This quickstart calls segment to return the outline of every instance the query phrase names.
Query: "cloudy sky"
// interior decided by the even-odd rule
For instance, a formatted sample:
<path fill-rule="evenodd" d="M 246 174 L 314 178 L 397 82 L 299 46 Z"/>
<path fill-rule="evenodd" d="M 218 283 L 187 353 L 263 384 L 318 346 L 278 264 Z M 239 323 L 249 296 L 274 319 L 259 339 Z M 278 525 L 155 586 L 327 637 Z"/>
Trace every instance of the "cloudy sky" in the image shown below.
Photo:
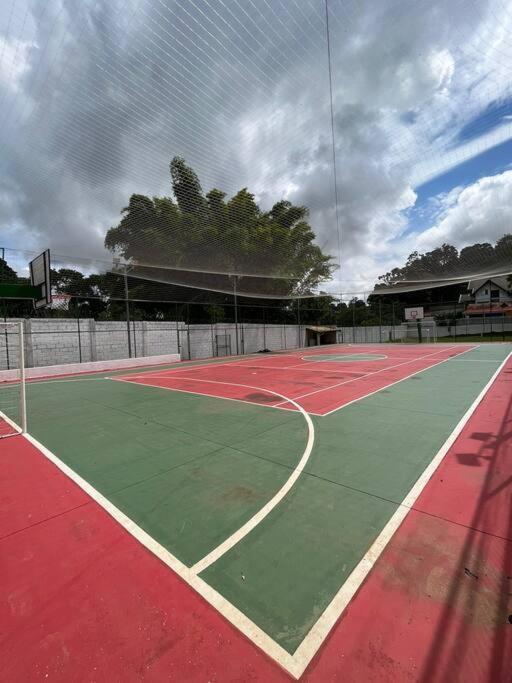
<path fill-rule="evenodd" d="M 170 195 L 169 160 L 179 154 L 197 171 L 205 192 L 215 185 L 231 195 L 246 185 L 265 209 L 281 198 L 308 206 L 319 245 L 339 260 L 337 224 L 341 232 L 341 267 L 326 288 L 333 292 L 359 292 L 371 288 L 376 276 L 401 263 L 414 250 L 425 251 L 447 241 L 459 247 L 478 241 L 494 241 L 512 228 L 512 3 L 507 0 L 328 0 L 338 207 L 335 202 L 325 0 L 4 0 L 0 5 L 0 247 L 38 251 L 46 247 L 71 258 L 104 258 L 103 237 L 133 193 Z"/>

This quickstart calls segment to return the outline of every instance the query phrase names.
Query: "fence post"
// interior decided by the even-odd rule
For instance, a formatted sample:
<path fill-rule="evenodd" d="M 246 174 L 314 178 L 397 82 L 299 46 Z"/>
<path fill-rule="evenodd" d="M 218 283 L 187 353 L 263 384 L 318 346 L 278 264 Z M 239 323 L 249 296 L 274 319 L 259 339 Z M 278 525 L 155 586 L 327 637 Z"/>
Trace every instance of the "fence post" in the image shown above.
<path fill-rule="evenodd" d="M 127 267 L 125 264 L 124 271 L 124 281 L 125 303 L 125 310 L 126 320 L 127 334 L 128 350 L 129 358 L 133 357 L 132 356 L 131 345 L 130 322 L 129 294 L 128 283 L 127 271 Z"/>
<path fill-rule="evenodd" d="M 34 362 L 33 345 L 32 332 L 31 319 L 26 317 L 23 321 L 24 329 L 24 347 L 25 367 L 34 367 Z"/>
<path fill-rule="evenodd" d="M 19 356 L 20 378 L 21 383 L 20 392 L 20 413 L 22 433 L 27 433 L 26 400 L 25 371 L 25 355 L 24 332 L 24 324 L 22 320 L 19 324 Z"/>
<path fill-rule="evenodd" d="M 176 329 L 176 333 L 177 353 L 179 354 L 181 353 L 180 346 L 180 333 L 178 319 L 178 305 L 176 302 L 175 307 L 175 313 Z"/>
<path fill-rule="evenodd" d="M 82 352 L 81 339 L 80 318 L 80 305 L 78 302 L 77 307 L 77 325 L 78 341 L 79 363 L 82 363 Z"/>
<path fill-rule="evenodd" d="M 263 307 L 263 346 L 265 350 L 267 348 L 266 339 L 266 328 L 265 311 L 265 307 Z"/>
<path fill-rule="evenodd" d="M 97 361 L 96 331 L 96 324 L 95 326 L 96 321 L 93 319 L 89 319 L 88 324 L 89 322 L 89 334 L 90 356 L 90 361 Z"/>
<path fill-rule="evenodd" d="M 298 334 L 298 348 L 301 348 L 302 346 L 301 324 L 300 317 L 300 297 L 298 297 L 297 300 L 297 314 Z"/>
<path fill-rule="evenodd" d="M 133 332 L 134 350 L 134 356 L 137 357 L 137 353 L 136 336 L 136 331 L 135 322 L 133 319 L 132 324 Z"/>
<path fill-rule="evenodd" d="M 236 355 L 239 355 L 239 344 L 238 325 L 238 321 L 237 298 L 237 278 L 236 274 L 233 278 L 233 284 L 234 306 L 234 314 L 235 328 L 236 350 Z"/>

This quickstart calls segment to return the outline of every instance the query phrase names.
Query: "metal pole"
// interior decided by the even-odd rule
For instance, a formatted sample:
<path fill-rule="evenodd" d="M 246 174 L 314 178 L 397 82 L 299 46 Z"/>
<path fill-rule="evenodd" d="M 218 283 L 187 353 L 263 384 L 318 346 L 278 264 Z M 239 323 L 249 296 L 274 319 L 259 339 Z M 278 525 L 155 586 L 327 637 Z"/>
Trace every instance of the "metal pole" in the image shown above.
<path fill-rule="evenodd" d="M 129 299 L 127 269 L 125 265 L 124 274 L 124 278 L 125 300 L 126 318 L 127 332 L 128 348 L 129 358 L 133 357 L 132 356 L 131 343 L 130 322 Z"/>
<path fill-rule="evenodd" d="M 82 355 L 81 340 L 80 319 L 80 305 L 81 304 L 77 303 L 77 326 L 78 340 L 79 360 L 80 364 L 82 361 Z"/>
<path fill-rule="evenodd" d="M 18 323 L 19 327 L 19 356 L 20 378 L 21 385 L 20 398 L 20 417 L 22 433 L 27 433 L 26 397 L 25 376 L 25 362 L 24 337 L 23 320 Z"/>
<path fill-rule="evenodd" d="M 234 302 L 234 309 L 235 327 L 236 349 L 236 355 L 239 355 L 239 347 L 238 326 L 238 322 L 237 299 L 237 276 L 235 275 L 233 280 Z"/>
<path fill-rule="evenodd" d="M 297 311 L 298 331 L 298 347 L 301 348 L 302 346 L 301 324 L 300 317 L 300 297 L 298 297 L 297 300 Z"/>
<path fill-rule="evenodd" d="M 395 340 L 396 333 L 395 330 L 395 304 L 393 300 L 392 302 L 392 338 L 394 342 Z"/>
<path fill-rule="evenodd" d="M 263 307 L 263 335 L 264 349 L 266 349 L 266 332 L 265 313 L 265 307 Z"/>
<path fill-rule="evenodd" d="M 188 302 L 187 305 L 187 338 L 188 356 L 188 360 L 191 360 L 191 354 L 190 333 L 190 306 Z"/>
<path fill-rule="evenodd" d="M 134 356 L 137 357 L 137 351 L 136 336 L 136 332 L 135 321 L 132 321 L 133 332 L 134 350 Z"/>
<path fill-rule="evenodd" d="M 4 333 L 5 337 L 6 357 L 6 362 L 7 370 L 11 369 L 10 368 L 9 346 L 8 341 L 8 337 L 7 326 L 5 326 Z M 6 324 L 7 320 L 7 315 L 6 317 L 7 309 L 7 305 L 5 299 L 4 302 L 4 321 Z"/>
<path fill-rule="evenodd" d="M 178 305 L 176 302 L 175 307 L 176 328 L 176 331 L 177 352 L 179 354 L 181 353 L 180 346 L 180 337 L 178 319 Z"/>
<path fill-rule="evenodd" d="M 382 343 L 382 300 L 379 300 L 379 343 Z"/>
<path fill-rule="evenodd" d="M 489 287 L 489 300 L 490 328 L 490 341 L 492 341 L 493 333 L 493 328 L 492 321 L 493 323 L 492 313 L 492 309 L 491 284 Z"/>
<path fill-rule="evenodd" d="M 352 302 L 352 343 L 355 343 L 355 302 Z"/>

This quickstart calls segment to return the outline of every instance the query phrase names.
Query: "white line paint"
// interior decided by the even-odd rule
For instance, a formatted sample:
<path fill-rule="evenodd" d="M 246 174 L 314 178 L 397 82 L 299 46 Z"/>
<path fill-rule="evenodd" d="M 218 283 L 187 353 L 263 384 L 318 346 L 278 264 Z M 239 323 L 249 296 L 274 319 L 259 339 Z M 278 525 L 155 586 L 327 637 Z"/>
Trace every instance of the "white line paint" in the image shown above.
<path fill-rule="evenodd" d="M 0 439 L 21 434 L 21 428 L 3 412 L 0 410 L 0 420 L 4 421 L 12 427 L 15 431 L 12 433 L 0 435 Z"/>
<path fill-rule="evenodd" d="M 404 377 L 385 385 L 362 396 L 352 400 L 344 404 L 322 414 L 323 417 L 328 416 L 361 400 L 376 394 L 383 390 L 396 385 L 412 377 L 422 373 L 432 368 L 447 362 L 455 360 L 453 356 L 436 362 L 426 367 L 409 374 Z M 463 350 L 457 355 L 459 356 L 472 351 L 477 347 Z M 274 407 L 280 407 L 278 404 Z"/>
<path fill-rule="evenodd" d="M 191 569 L 194 573 L 198 574 L 216 561 L 256 527 L 280 502 L 287 494 L 295 483 L 304 469 L 308 461 L 312 451 L 314 443 L 314 427 L 310 417 L 300 405 L 290 400 L 303 415 L 308 425 L 308 439 L 307 444 L 301 459 L 293 471 L 292 474 L 282 487 L 264 507 L 259 511 L 239 529 L 194 565 Z"/>
<path fill-rule="evenodd" d="M 295 397 L 295 400 L 303 398 L 323 392 L 346 384 L 355 382 L 387 371 L 399 367 L 431 357 L 454 348 L 460 348 L 460 346 L 451 346 L 435 352 L 421 356 L 402 362 L 385 367 L 378 370 L 369 372 L 352 379 L 347 380 L 299 395 Z M 470 350 L 474 350 L 478 346 L 474 345 L 470 349 L 466 349 L 463 353 Z M 418 373 L 413 373 L 407 377 L 410 377 Z M 385 386 L 392 386 L 395 382 L 394 383 Z M 275 405 L 278 406 L 282 404 L 280 403 Z M 382 387 L 380 390 L 387 387 Z"/>
<path fill-rule="evenodd" d="M 28 434 L 18 438 L 25 438 L 97 503 L 126 530 L 144 546 L 175 572 L 221 614 L 250 640 L 292 675 L 298 678 L 297 669 L 293 657 L 244 614 L 192 571 L 169 551 L 156 541 L 152 537 L 98 491 L 42 444 L 33 437 Z"/>
<path fill-rule="evenodd" d="M 312 628 L 302 643 L 292 656 L 255 624 L 245 615 L 161 545 L 43 445 L 29 434 L 18 438 L 26 438 L 46 457 L 79 486 L 133 536 L 143 545 L 174 571 L 220 613 L 252 642 L 293 676 L 296 680 L 301 676 L 364 579 L 417 498 L 439 464 L 511 356 L 512 351 L 499 367 L 430 464 L 404 499 L 394 515 Z"/>
<path fill-rule="evenodd" d="M 243 525 L 209 553 L 196 563 L 190 570 L 197 575 L 218 559 L 241 540 L 268 516 L 272 510 L 276 507 L 292 488 L 307 464 L 313 449 L 315 436 L 314 426 L 310 416 L 300 405 L 293 400 L 274 390 L 250 385 L 193 378 L 181 377 L 179 379 L 185 381 L 193 381 L 245 388 L 255 391 L 259 391 L 275 395 L 293 405 L 303 416 L 308 428 L 308 437 L 305 449 L 298 463 L 285 483 L 267 503 Z"/>
<path fill-rule="evenodd" d="M 263 370 L 271 373 L 276 371 L 287 370 L 295 370 L 300 369 L 304 372 L 320 372 L 326 374 L 336 373 L 349 374 L 361 374 L 361 371 L 346 369 L 341 370 L 337 369 L 326 369 L 312 368 L 307 366 L 303 363 L 283 366 L 277 365 L 265 365 L 253 363 L 251 364 L 245 364 L 231 363 L 229 367 L 245 367 L 247 370 L 253 368 L 259 371 Z M 129 377 L 142 378 L 146 377 L 153 378 L 157 377 L 159 378 L 168 377 L 176 375 L 179 377 L 176 372 L 167 373 L 167 371 L 161 370 L 167 374 L 154 374 L 152 372 L 144 373 L 130 374 Z M 179 372 L 189 372 L 195 368 L 190 367 L 179 370 Z M 201 366 L 210 368 L 215 367 L 214 365 L 211 366 Z M 128 375 L 122 375 L 123 377 Z"/>
<path fill-rule="evenodd" d="M 124 382 L 136 387 L 141 387 L 145 386 L 169 391 L 189 394 L 205 398 L 209 398 L 236 402 L 258 407 L 275 408 L 289 412 L 294 412 L 296 411 L 291 411 L 287 408 L 280 405 L 272 404 L 260 403 L 252 401 L 248 401 L 243 399 L 220 396 L 216 394 L 209 394 L 202 392 L 182 389 L 145 382 L 144 383 L 131 381 L 131 380 L 118 377 L 106 377 L 105 379 L 118 382 Z M 169 379 L 169 375 L 164 375 L 162 379 Z M 315 413 L 309 412 L 309 414 L 318 415 Z M 181 380 L 185 378 L 177 378 Z"/>
<path fill-rule="evenodd" d="M 507 362 L 512 356 L 512 352 L 505 358 L 463 416 L 445 442 L 420 476 L 379 535 L 302 642 L 294 654 L 295 663 L 301 675 L 341 615 L 347 605 L 359 588 L 367 575 L 411 509 L 443 459 L 495 381 Z"/>
<path fill-rule="evenodd" d="M 369 356 L 371 354 L 357 353 L 352 352 L 348 354 L 335 354 L 337 353 L 324 354 L 327 356 L 332 356 L 329 358 L 321 358 L 317 360 L 318 354 L 301 356 L 301 360 L 308 361 L 314 358 L 313 362 L 374 362 L 380 360 L 388 359 L 388 356 L 383 354 L 373 354 L 375 357 L 358 358 L 354 358 L 354 356 L 363 355 Z M 348 357 L 346 359 L 340 358 L 344 355 Z M 397 360 L 397 358 L 393 356 L 393 360 Z M 339 356 L 336 358 L 331 358 L 333 356 Z"/>

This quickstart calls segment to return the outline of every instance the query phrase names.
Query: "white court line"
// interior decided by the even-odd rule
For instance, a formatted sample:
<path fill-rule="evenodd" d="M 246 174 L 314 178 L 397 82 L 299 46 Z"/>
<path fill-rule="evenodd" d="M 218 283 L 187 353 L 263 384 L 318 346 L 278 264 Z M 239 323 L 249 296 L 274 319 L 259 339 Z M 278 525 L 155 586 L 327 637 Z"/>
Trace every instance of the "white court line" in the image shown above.
<path fill-rule="evenodd" d="M 384 354 L 373 354 L 374 357 L 359 358 L 355 358 L 352 356 L 363 355 L 369 356 L 371 354 L 359 354 L 357 353 L 341 354 L 330 353 L 332 354 L 324 354 L 327 356 L 332 356 L 328 358 L 317 360 L 316 357 L 320 354 L 301 356 L 301 360 L 307 361 L 314 357 L 315 358 L 314 362 L 374 362 L 380 360 L 384 360 L 388 358 L 388 356 Z M 397 360 L 398 358 L 392 356 L 391 360 Z M 341 358 L 341 356 L 347 356 L 346 360 Z M 335 358 L 331 357 L 333 356 L 338 356 Z"/>
<path fill-rule="evenodd" d="M 203 392 L 174 388 L 176 387 L 163 386 L 146 382 L 142 383 L 123 378 L 119 378 L 114 376 L 103 378 L 108 380 L 127 383 L 133 386 L 146 386 L 163 390 L 189 394 L 200 397 L 245 403 L 245 404 L 253 406 L 269 408 L 275 408 L 289 412 L 290 410 L 281 406 L 276 406 L 276 404 L 259 403 L 254 401 L 248 401 L 243 399 L 221 396 L 214 394 L 208 394 Z M 319 414 L 309 411 L 307 413 L 311 415 L 320 416 Z M 160 378 L 164 379 L 169 379 L 169 376 L 165 375 Z M 158 379 L 159 377 L 154 378 L 152 379 Z M 177 378 L 180 379 L 187 379 L 185 378 Z"/>
<path fill-rule="evenodd" d="M 295 400 L 313 395 L 325 391 L 372 376 L 392 369 L 437 355 L 442 352 L 447 351 L 453 348 L 460 348 L 460 346 L 451 346 L 435 352 L 418 357 L 374 371 L 369 372 L 355 378 L 347 380 L 322 388 L 294 397 Z M 475 349 L 479 346 L 474 344 L 471 348 L 461 352 L 462 353 Z M 277 406 L 282 405 L 282 402 L 275 405 Z M 412 376 L 418 373 L 413 373 L 408 376 Z M 386 386 L 392 386 L 393 383 Z M 382 387 L 380 390 L 387 387 Z"/>
<path fill-rule="evenodd" d="M 383 390 L 402 382 L 410 378 L 426 371 L 443 363 L 454 360 L 454 357 L 450 357 L 433 363 L 427 367 L 409 374 L 404 377 L 384 386 L 370 392 L 361 397 L 359 397 L 322 414 L 323 418 L 332 414 L 357 402 L 363 398 L 367 398 L 376 394 Z M 475 348 L 466 349 L 460 352 L 458 356 L 474 350 L 479 347 L 473 347 Z M 278 403 L 275 407 L 281 407 Z"/>
<path fill-rule="evenodd" d="M 287 370 L 300 368 L 305 372 L 321 372 L 325 374 L 332 373 L 355 374 L 361 375 L 361 371 L 347 369 L 342 370 L 322 369 L 306 367 L 303 363 L 295 365 L 285 366 L 275 366 L 250 364 L 252 365 L 232 363 L 229 367 L 238 367 L 253 368 L 257 370 L 266 370 L 270 372 L 274 372 L 278 370 Z M 177 373 L 161 374 L 167 371 L 164 370 L 157 374 L 147 373 L 124 375 L 121 376 L 126 377 L 130 377 L 139 379 L 146 378 L 146 377 L 152 379 L 157 378 L 161 379 L 174 376 Z M 189 367 L 180 371 L 181 372 L 187 372 L 194 368 Z"/>
<path fill-rule="evenodd" d="M 116 507 L 93 487 L 32 436 L 26 435 L 28 441 L 78 485 L 136 539 L 168 566 L 252 642 L 287 671 L 295 678 L 299 679 L 367 575 L 439 464 L 499 374 L 508 359 L 512 356 L 512 351 L 502 363 L 463 417 L 445 443 L 402 502 L 393 516 L 314 625 L 292 656 L 237 608 L 204 581 Z"/>
<path fill-rule="evenodd" d="M 4 421 L 14 429 L 14 432 L 0 436 L 0 440 L 11 436 L 20 435 L 22 432 L 21 428 L 11 419 L 2 411 L 0 411 L 0 419 Z"/>
<path fill-rule="evenodd" d="M 24 437 L 97 503 L 118 523 L 145 547 L 169 567 L 221 614 L 225 618 L 252 642 L 293 676 L 297 679 L 300 674 L 297 670 L 293 657 L 236 607 L 202 579 L 191 571 L 188 567 L 154 539 L 116 506 L 42 444 L 27 433 Z"/>
<path fill-rule="evenodd" d="M 242 539 L 260 523 L 280 502 L 287 494 L 295 483 L 309 460 L 314 445 L 315 433 L 314 426 L 310 416 L 298 403 L 278 392 L 271 389 L 236 383 L 180 377 L 179 380 L 202 382 L 241 387 L 247 389 L 269 393 L 284 399 L 286 403 L 291 403 L 303 416 L 308 427 L 308 437 L 305 449 L 298 463 L 287 480 L 271 499 L 254 515 L 236 531 L 194 565 L 191 569 L 193 573 L 198 574 L 218 559 Z M 131 380 L 120 380 L 129 382 Z"/>
<path fill-rule="evenodd" d="M 512 356 L 511 351 L 497 369 L 462 417 L 443 445 L 419 477 L 394 514 L 317 621 L 294 653 L 295 664 L 302 673 L 318 650 L 350 601 L 357 591 L 398 528 L 405 518 L 443 459 L 496 379 L 507 362 Z"/>

